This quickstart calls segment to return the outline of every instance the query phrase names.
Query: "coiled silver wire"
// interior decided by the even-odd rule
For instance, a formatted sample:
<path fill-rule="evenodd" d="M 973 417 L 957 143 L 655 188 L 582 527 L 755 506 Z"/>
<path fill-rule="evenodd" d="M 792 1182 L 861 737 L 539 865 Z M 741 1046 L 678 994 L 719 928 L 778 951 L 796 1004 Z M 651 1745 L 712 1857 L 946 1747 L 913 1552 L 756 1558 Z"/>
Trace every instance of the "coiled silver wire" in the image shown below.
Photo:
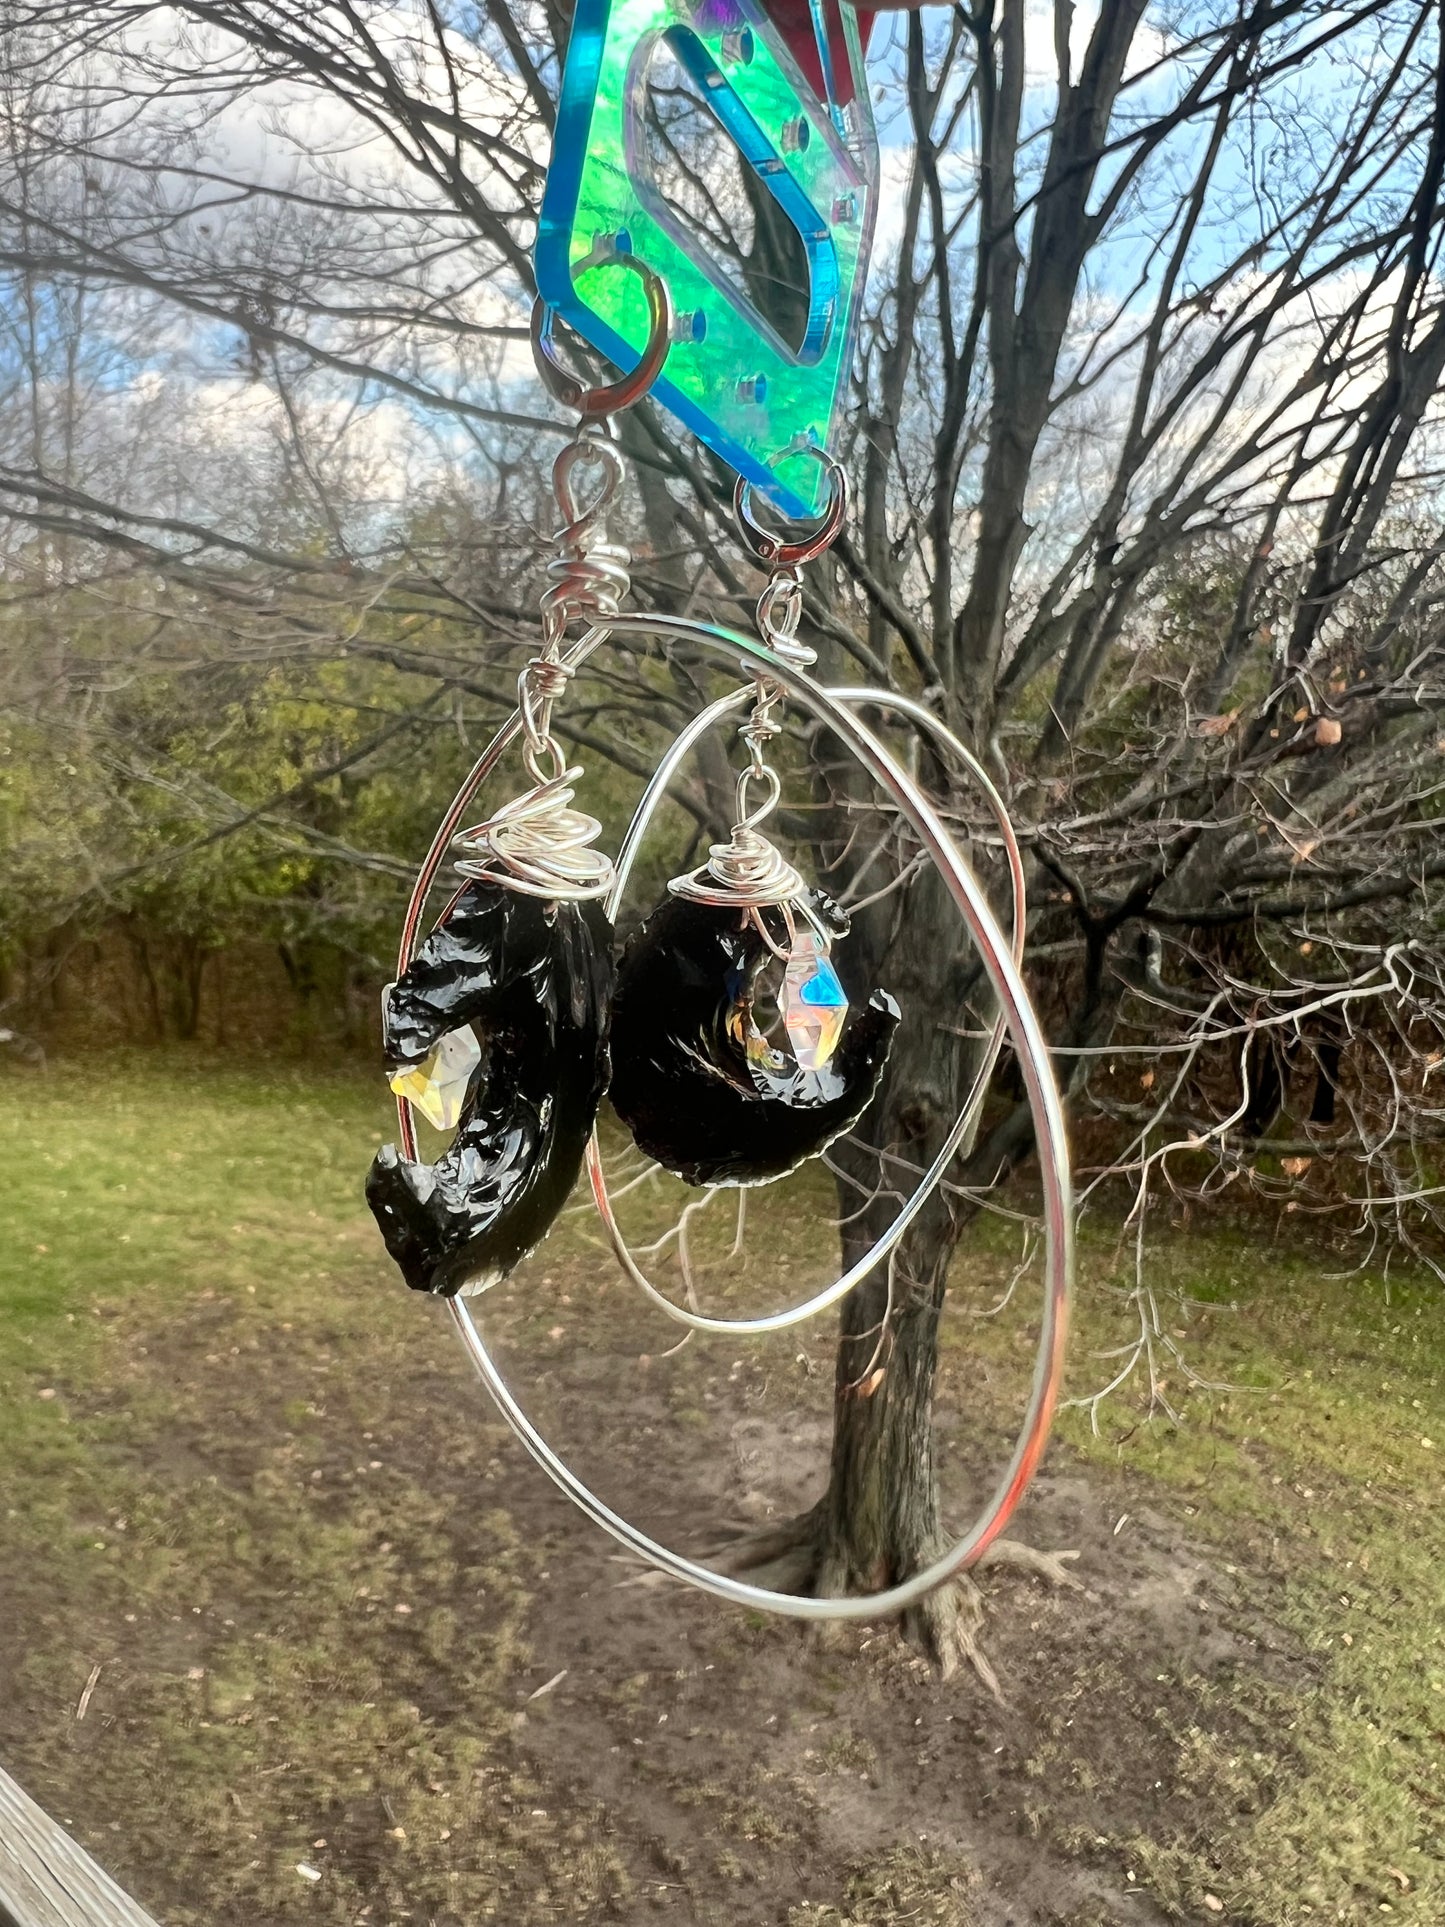
<path fill-rule="evenodd" d="M 625 476 L 623 460 L 603 423 L 584 422 L 573 441 L 561 450 L 553 466 L 553 490 L 564 521 L 554 538 L 554 553 L 547 567 L 551 584 L 541 598 L 543 649 L 518 676 L 518 705 L 524 739 L 521 759 L 535 787 L 505 804 L 486 821 L 463 830 L 452 841 L 457 873 L 467 880 L 482 880 L 551 901 L 588 901 L 608 895 L 615 875 L 610 857 L 593 846 L 603 827 L 595 817 L 571 807 L 582 766 L 569 766 L 551 728 L 554 705 L 565 692 L 575 669 L 561 654 L 569 625 L 580 620 L 602 629 L 617 616 L 630 588 L 630 551 L 606 539 L 603 518 Z M 579 498 L 579 472 L 591 469 L 601 478 L 585 502 Z"/>
<path fill-rule="evenodd" d="M 689 874 L 669 880 L 669 892 L 698 903 L 755 912 L 767 906 L 788 904 L 805 890 L 804 879 L 759 828 L 776 806 L 780 796 L 780 781 L 775 771 L 761 760 L 761 742 L 749 742 L 755 758 L 739 775 L 737 791 L 739 816 L 727 843 L 711 845 L 707 863 Z M 751 810 L 746 809 L 749 789 L 760 781 L 765 795 Z M 745 722 L 739 734 L 749 737 L 750 724 Z"/>
<path fill-rule="evenodd" d="M 598 819 L 569 807 L 583 770 L 574 765 L 505 804 L 486 822 L 458 834 L 451 847 L 460 854 L 454 866 L 457 874 L 469 880 L 493 881 L 518 892 L 553 901 L 586 901 L 607 895 L 614 875 L 611 859 L 591 846 L 602 830 Z"/>
<path fill-rule="evenodd" d="M 780 779 L 766 759 L 767 747 L 783 730 L 777 713 L 785 692 L 775 680 L 755 675 L 751 710 L 737 731 L 748 749 L 748 762 L 738 776 L 735 821 L 728 843 L 711 845 L 707 862 L 695 871 L 669 882 L 669 892 L 698 903 L 748 911 L 765 938 L 772 942 L 758 911 L 770 906 L 786 906 L 806 892 L 804 879 L 760 829 L 780 801 Z M 759 629 L 764 644 L 794 668 L 805 669 L 815 661 L 815 651 L 794 639 L 802 610 L 802 580 L 795 565 L 776 569 L 757 605 Z M 749 799 L 754 787 L 761 787 L 762 798 L 750 806 Z"/>
<path fill-rule="evenodd" d="M 573 619 L 605 620 L 616 615 L 630 590 L 630 551 L 623 545 L 607 541 L 602 521 L 625 477 L 622 455 L 602 424 L 584 422 L 575 439 L 561 450 L 553 465 L 553 490 L 565 523 L 553 537 L 554 553 L 546 568 L 552 585 L 541 596 L 544 642 L 555 642 Z M 579 506 L 575 479 L 579 470 L 601 470 L 601 481 L 585 504 Z"/>
<path fill-rule="evenodd" d="M 613 887 L 614 867 L 606 854 L 592 847 L 603 826 L 595 817 L 570 807 L 583 769 L 569 764 L 551 729 L 553 706 L 564 693 L 583 654 L 601 640 L 630 592 L 630 552 L 607 538 L 604 519 L 625 477 L 625 463 L 612 433 L 611 416 L 642 399 L 665 361 L 672 334 L 672 305 L 665 282 L 633 255 L 615 255 L 612 263 L 642 279 L 649 309 L 649 339 L 635 369 L 610 385 L 587 388 L 560 365 L 553 340 L 554 314 L 540 298 L 533 306 L 531 337 L 535 364 L 550 394 L 579 413 L 578 429 L 554 460 L 551 485 L 563 525 L 553 535 L 547 587 L 541 597 L 542 649 L 518 677 L 518 713 L 523 739 L 523 764 L 534 785 L 483 822 L 460 831 L 451 841 L 457 874 L 556 902 L 600 899 Z M 589 626 L 584 649 L 567 649 L 568 629 L 579 622 Z"/>

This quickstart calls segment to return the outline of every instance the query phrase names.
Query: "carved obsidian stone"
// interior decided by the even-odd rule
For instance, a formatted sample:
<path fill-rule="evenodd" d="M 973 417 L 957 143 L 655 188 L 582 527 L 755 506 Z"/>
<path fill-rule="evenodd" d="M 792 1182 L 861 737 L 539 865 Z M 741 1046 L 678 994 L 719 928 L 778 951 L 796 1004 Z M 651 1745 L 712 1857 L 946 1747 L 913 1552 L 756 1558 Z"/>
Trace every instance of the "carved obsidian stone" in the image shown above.
<path fill-rule="evenodd" d="M 573 1186 L 608 1077 L 608 1019 L 614 972 L 611 925 L 596 902 L 551 904 L 491 883 L 472 882 L 386 997 L 383 1046 L 390 1069 L 420 1064 L 445 1035 L 470 1024 L 482 1048 L 453 1140 L 434 1165 L 410 1161 L 386 1144 L 373 1161 L 365 1191 L 390 1253 L 413 1289 L 444 1295 L 485 1288 L 503 1279 L 545 1236 Z"/>
<path fill-rule="evenodd" d="M 739 912 L 672 897 L 659 907 L 632 938 L 623 955 L 613 1005 L 611 1102 L 643 1152 L 693 1185 L 752 1185 L 775 1179 L 822 1150 L 857 1121 L 876 1092 L 900 1015 L 888 993 L 875 990 L 864 1009 L 849 1017 L 835 1050 L 821 1069 L 804 1069 L 786 1049 L 770 1046 L 752 1018 L 758 980 L 773 955 L 760 934 Z M 847 917 L 822 893 L 809 892 L 808 907 L 835 939 L 847 934 Z"/>

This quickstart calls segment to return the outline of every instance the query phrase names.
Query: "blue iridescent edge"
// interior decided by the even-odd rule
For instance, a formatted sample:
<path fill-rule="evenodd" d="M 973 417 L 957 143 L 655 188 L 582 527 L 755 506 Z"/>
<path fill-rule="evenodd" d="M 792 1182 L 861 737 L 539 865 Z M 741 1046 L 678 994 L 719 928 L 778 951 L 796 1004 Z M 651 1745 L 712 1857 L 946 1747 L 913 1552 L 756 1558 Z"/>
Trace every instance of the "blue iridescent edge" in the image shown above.
<path fill-rule="evenodd" d="M 534 269 L 539 295 L 575 330 L 625 372 L 633 371 L 642 355 L 579 297 L 572 279 L 569 253 L 601 62 L 601 51 L 612 0 L 577 0 L 566 63 L 579 59 L 574 87 L 569 73 L 556 125 L 552 160 L 547 174 L 534 251 Z M 814 519 L 810 507 L 667 379 L 664 369 L 651 392 L 694 435 L 764 494 L 781 514 L 800 520 Z"/>

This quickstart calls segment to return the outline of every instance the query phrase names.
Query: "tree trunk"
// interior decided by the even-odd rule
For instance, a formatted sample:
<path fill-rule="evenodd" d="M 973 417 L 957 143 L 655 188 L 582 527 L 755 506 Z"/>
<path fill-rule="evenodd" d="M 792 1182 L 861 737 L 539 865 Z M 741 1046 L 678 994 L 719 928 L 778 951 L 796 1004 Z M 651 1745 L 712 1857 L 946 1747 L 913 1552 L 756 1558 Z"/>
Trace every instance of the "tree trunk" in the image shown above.
<path fill-rule="evenodd" d="M 818 1591 L 831 1594 L 873 1590 L 902 1581 L 937 1555 L 947 1537 L 941 1516 L 932 1412 L 939 1330 L 949 1268 L 965 1222 L 965 1210 L 937 1189 L 894 1256 L 845 1299 L 841 1309 L 829 1488 L 819 1513 Z M 955 1033 L 969 1027 L 961 1006 L 971 960 L 942 880 L 931 870 L 914 884 L 884 955 L 873 961 L 878 933 L 865 914 L 839 962 L 851 995 L 860 999 L 876 982 L 894 994 L 904 1012 L 879 1096 L 852 1137 L 836 1148 L 845 1266 L 859 1258 L 885 1229 L 948 1133 L 973 1074 L 976 1046 Z M 957 1595 L 949 1588 L 911 1611 L 904 1629 L 934 1660 L 951 1667 Z"/>

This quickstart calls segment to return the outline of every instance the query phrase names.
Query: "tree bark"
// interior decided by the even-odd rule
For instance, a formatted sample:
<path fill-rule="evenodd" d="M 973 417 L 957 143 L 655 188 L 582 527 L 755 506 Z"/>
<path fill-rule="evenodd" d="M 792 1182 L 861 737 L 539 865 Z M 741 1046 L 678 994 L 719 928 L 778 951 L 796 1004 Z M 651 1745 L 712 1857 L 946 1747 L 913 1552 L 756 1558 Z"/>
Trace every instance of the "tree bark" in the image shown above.
<path fill-rule="evenodd" d="M 841 1310 L 829 1487 L 819 1515 L 818 1591 L 829 1594 L 873 1590 L 902 1581 L 936 1556 L 945 1541 L 932 1417 L 939 1328 L 950 1266 L 965 1222 L 964 1210 L 940 1188 L 935 1190 L 896 1253 L 845 1299 Z M 881 951 L 876 920 L 863 915 L 841 962 L 851 996 L 860 997 L 877 982 L 896 996 L 904 1013 L 879 1095 L 852 1137 L 836 1148 L 844 1266 L 859 1259 L 887 1227 L 951 1128 L 976 1065 L 975 1045 L 957 1035 L 970 965 L 952 903 L 940 878 L 931 869 L 914 883 Z M 956 1661 L 952 1629 L 958 1596 L 946 1591 L 922 1603 L 907 1616 L 904 1632 L 946 1670 Z"/>

